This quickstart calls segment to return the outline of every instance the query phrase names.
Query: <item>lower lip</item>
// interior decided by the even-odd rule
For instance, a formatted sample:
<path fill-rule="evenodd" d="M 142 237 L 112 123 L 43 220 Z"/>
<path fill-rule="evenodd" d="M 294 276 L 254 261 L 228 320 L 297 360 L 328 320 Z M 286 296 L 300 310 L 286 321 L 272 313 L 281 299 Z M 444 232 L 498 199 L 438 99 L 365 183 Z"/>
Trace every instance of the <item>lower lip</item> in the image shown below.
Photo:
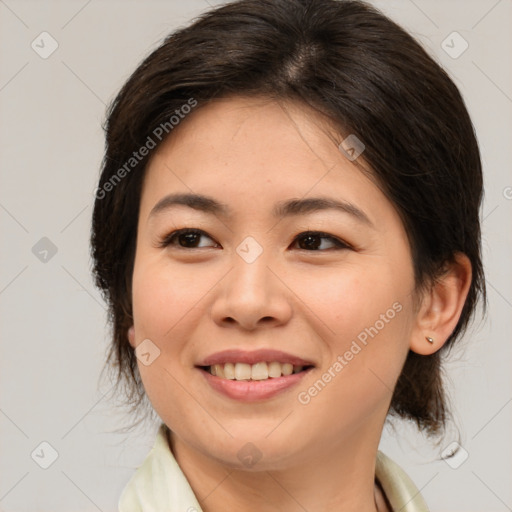
<path fill-rule="evenodd" d="M 221 378 L 214 376 L 206 370 L 198 369 L 204 376 L 207 382 L 213 389 L 230 398 L 243 402 L 254 402 L 269 399 L 289 389 L 297 384 L 312 368 L 307 369 L 307 370 L 287 376 L 283 376 L 259 381 L 240 381 Z"/>

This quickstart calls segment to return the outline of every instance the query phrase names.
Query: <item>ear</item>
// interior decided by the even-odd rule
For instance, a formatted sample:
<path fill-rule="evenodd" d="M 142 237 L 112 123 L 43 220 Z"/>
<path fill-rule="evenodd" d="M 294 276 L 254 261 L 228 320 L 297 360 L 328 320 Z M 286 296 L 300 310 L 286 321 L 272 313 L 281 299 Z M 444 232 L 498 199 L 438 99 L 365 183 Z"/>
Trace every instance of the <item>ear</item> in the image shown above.
<path fill-rule="evenodd" d="M 415 325 L 413 329 L 410 348 L 413 352 L 423 355 L 430 355 L 442 347 L 456 327 L 463 309 L 472 279 L 472 270 L 469 258 L 464 253 L 455 253 L 454 261 L 446 265 L 445 272 L 434 281 L 429 289 L 422 294 L 422 301 L 416 316 Z M 431 343 L 427 338 L 433 339 Z"/>
<path fill-rule="evenodd" d="M 135 346 L 135 332 L 133 324 L 128 330 L 127 335 L 130 344 L 133 348 L 137 348 Z"/>

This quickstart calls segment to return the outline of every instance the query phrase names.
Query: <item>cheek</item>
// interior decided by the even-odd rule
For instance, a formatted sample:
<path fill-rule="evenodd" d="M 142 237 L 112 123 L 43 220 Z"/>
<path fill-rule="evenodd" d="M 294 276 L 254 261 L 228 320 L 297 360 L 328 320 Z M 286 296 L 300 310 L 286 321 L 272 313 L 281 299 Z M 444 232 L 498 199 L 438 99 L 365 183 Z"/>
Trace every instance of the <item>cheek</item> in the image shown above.
<path fill-rule="evenodd" d="M 204 294 L 208 283 L 202 283 L 199 279 L 194 279 L 190 271 L 185 272 L 161 261 L 152 262 L 149 258 L 145 261 L 142 256 L 136 263 L 133 276 L 133 311 L 137 335 L 163 340 L 166 336 L 182 318 L 187 317 L 193 312 L 194 306 Z"/>
<path fill-rule="evenodd" d="M 397 306 L 392 307 L 397 302 L 404 306 L 403 302 L 408 302 L 409 283 L 397 278 L 393 279 L 394 273 L 389 269 L 368 265 L 364 267 L 354 265 L 338 270 L 329 269 L 328 271 L 311 273 L 306 279 L 302 275 L 293 280 L 295 293 L 327 326 L 332 335 L 340 336 L 344 339 L 355 336 L 361 331 L 379 321 L 382 314 L 395 319 Z"/>
<path fill-rule="evenodd" d="M 316 379 L 310 383 L 310 387 L 302 389 L 299 398 L 300 404 L 306 404 L 303 411 L 310 422 L 318 420 L 317 428 L 322 428 L 326 436 L 338 436 L 340 431 L 347 432 L 354 429 L 365 428 L 365 424 L 371 417 L 376 418 L 386 413 L 396 383 L 408 352 L 408 339 L 412 324 L 412 310 L 406 296 L 396 300 L 397 294 L 383 291 L 378 295 L 374 289 L 370 300 L 358 302 L 359 308 L 354 307 L 353 301 L 339 299 L 339 303 L 346 304 L 339 313 L 339 308 L 333 309 L 331 325 L 336 333 L 324 339 L 329 345 L 329 357 Z M 324 425 L 326 416 L 330 420 L 328 425 Z"/>
<path fill-rule="evenodd" d="M 396 277 L 396 271 L 368 265 L 364 268 L 348 266 L 338 272 L 331 272 L 324 277 L 317 274 L 316 279 L 296 280 L 297 295 L 307 298 L 306 304 L 318 317 L 313 326 L 323 341 L 327 353 L 323 370 L 330 370 L 336 376 L 329 385 L 330 392 L 324 394 L 318 405 L 325 401 L 324 406 L 328 408 L 331 399 L 341 403 L 346 403 L 357 409 L 373 399 L 378 401 L 386 398 L 398 377 L 409 349 L 409 336 L 412 328 L 413 312 L 409 293 L 411 282 Z"/>
<path fill-rule="evenodd" d="M 192 405 L 186 400 L 188 396 L 180 384 L 185 380 L 184 374 L 190 361 L 187 360 L 186 352 L 190 347 L 186 347 L 187 333 L 191 327 L 199 321 L 201 315 L 198 303 L 209 287 L 207 282 L 202 283 L 200 279 L 193 279 L 194 272 L 189 271 L 185 272 L 161 258 L 155 258 L 147 253 L 142 252 L 137 255 L 134 268 L 132 290 L 133 310 L 136 340 L 137 344 L 149 338 L 158 348 L 158 355 L 148 366 L 138 359 L 138 367 L 146 394 L 156 411 L 164 416 L 166 423 L 178 428 L 186 410 Z M 169 408 L 171 402 L 174 406 Z"/>

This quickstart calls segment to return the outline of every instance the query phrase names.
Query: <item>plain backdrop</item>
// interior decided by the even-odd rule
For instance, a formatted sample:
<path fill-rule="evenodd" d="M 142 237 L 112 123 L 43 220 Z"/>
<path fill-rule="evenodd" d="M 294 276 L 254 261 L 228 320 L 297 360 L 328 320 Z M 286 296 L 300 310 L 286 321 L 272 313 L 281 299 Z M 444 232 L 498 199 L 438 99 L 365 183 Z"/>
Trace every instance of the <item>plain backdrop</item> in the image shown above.
<path fill-rule="evenodd" d="M 211 0 L 167 1 L 55 1 L 0 0 L 0 221 L 2 248 L 0 271 L 1 356 L 0 367 L 0 510 L 23 512 L 115 511 L 120 492 L 153 443 L 157 424 L 150 424 L 125 435 L 114 431 L 128 422 L 106 397 L 108 382 L 98 381 L 109 339 L 104 304 L 92 282 L 88 244 L 93 198 L 103 151 L 102 125 L 107 105 L 142 58 L 172 30 L 185 24 L 215 3 Z M 483 156 L 486 192 L 483 210 L 483 248 L 489 295 L 489 312 L 486 321 L 474 325 L 446 366 L 456 423 L 437 447 L 409 426 L 399 423 L 384 432 L 381 449 L 401 464 L 417 484 L 433 512 L 484 512 L 512 510 L 512 445 L 511 326 L 512 308 L 511 249 L 512 177 L 511 173 L 512 75 L 510 54 L 512 47 L 512 1 L 496 0 L 380 0 L 373 3 L 417 37 L 431 55 L 446 68 L 462 92 L 475 125 Z M 442 451 L 457 439 L 467 460 L 441 461 Z"/>

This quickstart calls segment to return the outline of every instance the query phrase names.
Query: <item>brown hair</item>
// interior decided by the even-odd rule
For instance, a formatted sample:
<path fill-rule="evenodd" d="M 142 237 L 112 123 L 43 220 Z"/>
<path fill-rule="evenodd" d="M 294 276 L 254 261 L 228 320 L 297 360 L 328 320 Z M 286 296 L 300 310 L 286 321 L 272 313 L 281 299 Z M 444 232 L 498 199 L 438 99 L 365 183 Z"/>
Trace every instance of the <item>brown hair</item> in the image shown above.
<path fill-rule="evenodd" d="M 172 34 L 138 66 L 110 106 L 106 123 L 106 150 L 94 207 L 91 240 L 95 279 L 107 302 L 114 335 L 107 361 L 117 367 L 117 382 L 126 384 L 128 402 L 137 407 L 144 395 L 134 353 L 127 339 L 127 329 L 133 324 L 131 287 L 141 186 L 149 154 L 129 168 L 125 165 L 158 127 L 163 125 L 192 98 L 200 107 L 212 99 L 234 95 L 264 95 L 272 98 L 290 99 L 308 104 L 363 141 L 365 146 L 364 158 L 384 193 L 399 211 L 410 239 L 417 289 L 433 282 L 457 251 L 467 255 L 472 264 L 472 282 L 459 322 L 442 350 L 424 357 L 410 351 L 392 397 L 390 412 L 415 421 L 419 427 L 434 435 L 444 427 L 447 411 L 441 376 L 441 356 L 465 332 L 480 295 L 485 299 L 485 286 L 481 259 L 479 212 L 482 196 L 481 157 L 471 121 L 458 89 L 445 72 L 408 33 L 370 5 L 354 0 L 242 0 L 214 9 L 189 26 Z"/>

